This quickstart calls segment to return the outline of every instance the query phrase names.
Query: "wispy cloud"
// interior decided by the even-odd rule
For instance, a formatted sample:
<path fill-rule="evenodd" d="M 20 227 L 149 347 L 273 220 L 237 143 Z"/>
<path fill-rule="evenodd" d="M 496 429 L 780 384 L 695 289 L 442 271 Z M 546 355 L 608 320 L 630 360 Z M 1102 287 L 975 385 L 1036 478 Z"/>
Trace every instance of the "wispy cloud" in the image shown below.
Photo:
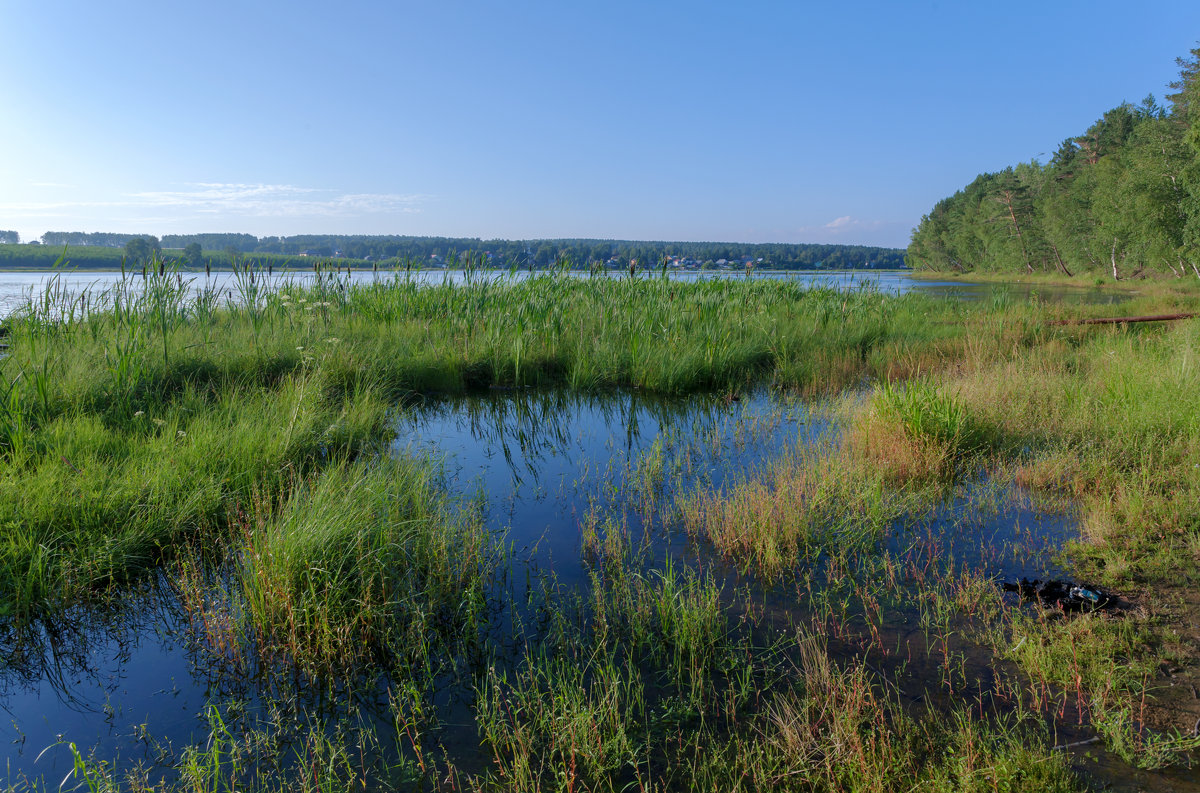
<path fill-rule="evenodd" d="M 229 183 L 190 183 L 171 190 L 147 191 L 122 194 L 103 201 L 70 200 L 46 201 L 20 201 L 0 203 L 0 210 L 11 216 L 26 217 L 42 217 L 95 208 L 134 210 L 150 210 L 174 214 L 180 211 L 205 215 L 227 215 L 247 217 L 350 217 L 369 214 L 419 213 L 420 207 L 430 197 L 417 194 L 382 193 L 350 193 L 291 185 Z"/>
<path fill-rule="evenodd" d="M 871 229 L 876 229 L 887 224 L 884 221 L 860 219 L 848 215 L 837 218 L 823 225 L 823 229 L 831 232 L 838 233 L 852 231 L 859 231 Z"/>
<path fill-rule="evenodd" d="M 861 218 L 850 215 L 842 215 L 822 223 L 782 229 L 775 235 L 781 239 L 800 240 L 813 243 L 879 245 L 888 247 L 905 245 L 909 225 L 900 221 Z"/>
<path fill-rule="evenodd" d="M 428 196 L 415 194 L 381 193 L 346 193 L 292 185 L 229 183 L 194 183 L 177 190 L 139 192 L 128 195 L 129 202 L 139 206 L 184 208 L 206 213 L 225 213 L 259 217 L 314 216 L 346 216 L 362 214 L 416 212 Z"/>

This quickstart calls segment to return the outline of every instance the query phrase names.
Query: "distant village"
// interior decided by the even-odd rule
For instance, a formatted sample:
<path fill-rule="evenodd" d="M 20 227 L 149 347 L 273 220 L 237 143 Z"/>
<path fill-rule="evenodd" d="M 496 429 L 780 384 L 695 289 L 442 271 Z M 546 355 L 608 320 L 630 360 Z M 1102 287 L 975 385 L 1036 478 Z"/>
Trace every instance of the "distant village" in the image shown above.
<path fill-rule="evenodd" d="M 703 261 L 684 256 L 667 256 L 664 262 L 658 262 L 651 265 L 644 265 L 637 259 L 620 259 L 614 256 L 601 263 L 607 268 L 624 270 L 632 266 L 644 269 L 658 269 L 665 265 L 669 268 L 685 270 L 722 269 L 731 270 L 744 270 L 763 266 L 765 258 L 746 256 L 730 259 L 722 258 Z M 436 268 L 445 267 L 450 257 L 439 254 L 429 254 L 425 266 Z M 330 258 L 320 252 L 309 249 L 300 252 L 297 256 Z M 496 265 L 496 255 L 490 251 L 485 251 L 480 254 L 490 265 Z M 331 258 L 345 258 L 345 254 L 340 250 L 334 250 Z M 374 261 L 374 257 L 367 255 L 363 261 Z"/>

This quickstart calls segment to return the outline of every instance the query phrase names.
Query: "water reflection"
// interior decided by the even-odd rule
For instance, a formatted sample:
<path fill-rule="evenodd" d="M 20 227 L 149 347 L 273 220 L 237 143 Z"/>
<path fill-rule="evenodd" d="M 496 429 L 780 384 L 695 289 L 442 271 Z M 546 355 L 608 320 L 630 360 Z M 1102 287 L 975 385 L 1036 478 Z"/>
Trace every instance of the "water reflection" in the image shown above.
<path fill-rule="evenodd" d="M 650 569 L 667 558 L 702 567 L 727 586 L 721 590 L 731 609 L 743 609 L 746 591 L 768 626 L 793 624 L 802 618 L 806 595 L 798 586 L 752 589 L 754 580 L 675 528 L 669 507 L 675 496 L 699 487 L 722 490 L 744 480 L 767 477 L 771 463 L 809 447 L 832 428 L 823 410 L 782 394 L 759 390 L 736 398 L 710 395 L 666 399 L 629 390 L 594 394 L 524 389 L 419 403 L 397 414 L 395 453 L 423 454 L 442 461 L 444 485 L 468 506 L 478 505 L 496 540 L 515 552 L 489 607 L 488 648 L 473 648 L 464 664 L 516 654 L 518 622 L 535 633 L 542 614 L 517 614 L 534 590 L 550 593 L 534 610 L 584 596 L 591 581 L 581 545 L 581 529 L 597 514 L 607 515 L 650 543 L 642 562 Z M 72 758 L 62 745 L 34 760 L 62 738 L 127 768 L 140 761 L 160 770 L 171 765 L 184 745 L 204 743 L 213 728 L 206 713 L 214 703 L 231 726 L 268 731 L 275 748 L 286 754 L 311 725 L 326 717 L 392 729 L 394 681 L 377 671 L 369 681 L 312 682 L 293 670 L 254 656 L 227 595 L 231 581 L 218 565 L 194 589 L 213 597 L 199 600 L 178 588 L 178 570 L 168 571 L 105 601 L 24 628 L 0 621 L 0 700 L 9 718 L 0 727 L 10 774 L 59 781 L 71 770 Z M 1075 529 L 1069 514 L 1050 515 L 1006 488 L 980 483 L 974 489 L 898 524 L 886 542 L 897 557 L 920 547 L 930 554 L 995 571 L 1042 573 L 1031 547 L 1058 547 Z M 480 750 L 471 719 L 471 676 L 451 667 L 433 685 L 432 705 L 444 722 L 443 739 L 467 757 Z"/>
<path fill-rule="evenodd" d="M 528 389 L 426 402 L 402 422 L 394 448 L 412 453 L 444 455 L 447 487 L 453 492 L 481 503 L 492 532 L 505 535 L 517 548 L 538 549 L 538 560 L 564 580 L 581 581 L 584 573 L 579 554 L 579 525 L 592 509 L 615 507 L 623 491 L 633 486 L 639 463 L 648 454 L 658 455 L 671 476 L 665 478 L 666 496 L 703 483 L 720 488 L 726 481 L 754 471 L 803 438 L 813 439 L 827 425 L 802 402 L 761 391 L 736 400 L 707 394 L 685 398 L 663 398 L 631 391 L 590 394 Z"/>

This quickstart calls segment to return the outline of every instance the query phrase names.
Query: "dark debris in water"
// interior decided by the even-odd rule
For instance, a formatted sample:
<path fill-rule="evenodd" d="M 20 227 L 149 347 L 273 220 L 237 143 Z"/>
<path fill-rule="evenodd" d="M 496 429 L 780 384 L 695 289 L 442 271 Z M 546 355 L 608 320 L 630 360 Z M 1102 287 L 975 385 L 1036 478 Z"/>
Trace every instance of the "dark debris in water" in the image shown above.
<path fill-rule="evenodd" d="M 1035 600 L 1045 606 L 1057 607 L 1067 611 L 1087 611 L 1112 608 L 1118 604 L 1116 596 L 1098 588 L 1084 586 L 1069 580 L 1050 580 L 1030 579 L 1022 577 L 1019 582 L 1001 582 L 1001 588 L 1007 592 L 1018 592 L 1024 599 Z"/>

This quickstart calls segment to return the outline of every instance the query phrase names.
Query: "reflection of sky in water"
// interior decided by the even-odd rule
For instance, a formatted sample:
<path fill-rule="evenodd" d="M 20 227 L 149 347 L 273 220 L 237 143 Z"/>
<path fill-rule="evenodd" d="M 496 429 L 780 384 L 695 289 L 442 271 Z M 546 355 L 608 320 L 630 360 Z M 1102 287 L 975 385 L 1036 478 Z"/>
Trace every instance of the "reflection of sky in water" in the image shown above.
<path fill-rule="evenodd" d="M 454 494 L 483 507 L 487 525 L 514 549 L 517 565 L 528 559 L 569 587 L 584 581 L 579 532 L 581 522 L 592 507 L 625 509 L 633 486 L 628 476 L 648 454 L 662 448 L 666 496 L 698 486 L 720 487 L 761 474 L 765 465 L 828 428 L 801 403 L 756 392 L 734 401 L 711 395 L 666 399 L 623 390 L 591 395 L 525 390 L 427 402 L 405 411 L 398 421 L 394 450 L 429 454 L 443 462 L 446 484 Z M 227 666 L 214 666 L 204 649 L 187 644 L 187 622 L 168 592 L 131 598 L 119 614 L 92 615 L 87 623 L 42 636 L 45 653 L 31 652 L 26 661 L 7 653 L 13 638 L 0 633 L 7 661 L 0 669 L 0 737 L 11 774 L 28 773 L 56 786 L 72 767 L 67 746 L 52 747 L 35 765 L 35 757 L 62 737 L 126 768 L 139 760 L 154 763 L 154 740 L 168 740 L 177 748 L 207 738 L 208 727 L 202 716 L 207 702 L 244 698 L 251 712 L 261 712 L 271 694 L 251 672 L 231 676 Z M 1070 519 L 1046 516 L 1006 492 L 994 498 L 947 504 L 909 532 L 928 535 L 959 562 L 980 563 L 1005 574 L 1043 575 L 1027 558 L 1015 556 L 1010 543 L 1031 534 L 1056 547 L 1073 530 Z M 685 540 L 670 538 L 669 552 L 691 553 Z M 625 511 L 635 535 L 642 523 L 637 510 Z M 669 551 L 660 541 L 656 556 Z"/>
<path fill-rule="evenodd" d="M 95 746 L 99 757 L 113 758 L 119 754 L 123 764 L 152 760 L 155 754 L 150 741 L 134 739 L 146 724 L 146 738 L 168 738 L 178 743 L 206 738 L 207 732 L 195 718 L 208 698 L 203 674 L 198 675 L 193 654 L 173 638 L 179 626 L 171 610 L 137 602 L 144 598 L 134 598 L 121 613 L 75 625 L 70 615 L 41 636 L 43 644 L 23 657 L 9 654 L 1 677 L 0 704 L 5 712 L 0 723 L 0 739 L 5 743 L 8 772 L 42 776 L 56 786 L 74 766 L 69 747 L 57 742 L 74 742 L 83 751 Z"/>
<path fill-rule="evenodd" d="M 470 397 L 430 403 L 401 424 L 394 449 L 443 455 L 449 489 L 463 497 L 482 496 L 487 524 L 495 533 L 506 533 L 521 559 L 535 557 L 543 568 L 551 566 L 561 581 L 581 578 L 579 527 L 592 505 L 604 505 L 607 485 L 622 486 L 626 474 L 659 442 L 668 472 L 666 485 L 679 490 L 706 481 L 718 486 L 728 477 L 754 471 L 797 440 L 800 433 L 817 433 L 825 424 L 810 421 L 804 404 L 772 401 L 764 392 L 733 402 L 712 396 L 666 399 L 625 391 L 594 396 L 529 390 L 482 398 Z"/>
<path fill-rule="evenodd" d="M 804 403 L 756 391 L 733 403 L 712 395 L 667 399 L 626 391 L 589 396 L 557 391 L 517 390 L 426 403 L 401 423 L 393 449 L 442 457 L 449 489 L 462 498 L 482 502 L 488 527 L 514 545 L 520 559 L 534 559 L 563 581 L 577 582 L 584 576 L 579 552 L 581 523 L 591 508 L 620 508 L 619 490 L 631 487 L 639 463 L 661 443 L 667 495 L 709 485 L 717 488 L 765 473 L 765 466 L 797 449 L 797 443 L 814 440 L 830 426 L 821 415 L 811 415 Z M 1042 575 L 1053 569 L 1044 554 L 1028 559 L 1030 548 L 1058 548 L 1076 532 L 1074 516 L 1042 510 L 1016 490 L 981 483 L 897 530 L 889 545 L 896 551 L 916 540 L 931 544 L 958 563 L 985 567 L 999 576 Z M 626 515 L 636 529 L 641 527 L 637 513 Z"/>

